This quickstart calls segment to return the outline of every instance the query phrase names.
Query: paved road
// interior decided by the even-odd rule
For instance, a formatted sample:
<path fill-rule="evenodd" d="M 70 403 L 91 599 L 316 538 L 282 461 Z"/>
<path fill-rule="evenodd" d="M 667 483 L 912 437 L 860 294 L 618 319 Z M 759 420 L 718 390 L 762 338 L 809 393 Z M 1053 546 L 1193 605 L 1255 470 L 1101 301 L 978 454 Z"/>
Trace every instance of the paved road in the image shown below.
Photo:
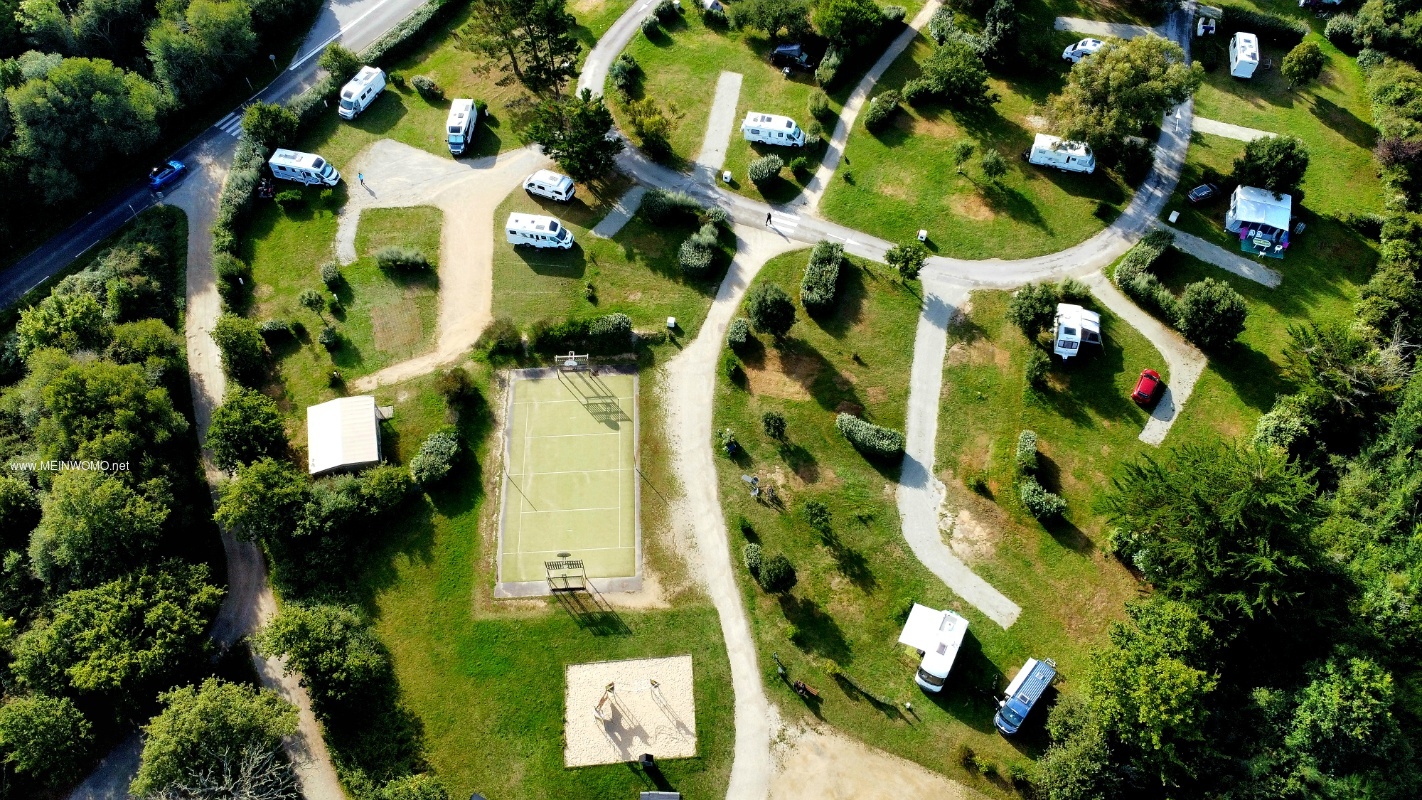
<path fill-rule="evenodd" d="M 735 128 L 737 108 L 743 80 L 743 74 L 724 71 L 719 76 L 701 149 L 696 157 L 694 166 L 697 173 L 703 180 L 715 180 L 724 165 L 730 138 Z"/>

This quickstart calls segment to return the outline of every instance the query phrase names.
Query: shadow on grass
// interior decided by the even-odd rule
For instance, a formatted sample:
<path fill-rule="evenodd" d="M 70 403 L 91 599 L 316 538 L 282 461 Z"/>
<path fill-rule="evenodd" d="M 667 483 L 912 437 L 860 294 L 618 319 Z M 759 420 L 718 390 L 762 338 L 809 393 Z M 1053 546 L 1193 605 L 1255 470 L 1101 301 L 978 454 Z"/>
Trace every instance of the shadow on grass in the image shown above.
<path fill-rule="evenodd" d="M 813 599 L 798 597 L 792 594 L 782 594 L 777 598 L 785 618 L 798 629 L 794 641 L 802 650 L 842 664 L 852 661 L 853 656 L 844 633 L 837 622 Z"/>
<path fill-rule="evenodd" d="M 1376 145 L 1376 131 L 1371 125 L 1357 117 L 1352 111 L 1342 107 L 1325 98 L 1315 97 L 1310 109 L 1311 113 L 1328 127 L 1358 147 L 1370 150 Z"/>
<path fill-rule="evenodd" d="M 869 290 L 866 279 L 866 273 L 870 280 L 878 281 L 878 277 L 861 266 L 852 259 L 845 258 L 840 268 L 839 283 L 833 313 L 819 318 L 813 318 L 826 333 L 837 339 L 844 339 L 851 329 L 862 321 Z"/>
<path fill-rule="evenodd" d="M 927 699 L 955 719 L 979 732 L 992 733 L 995 729 L 992 721 L 998 687 L 1005 684 L 1002 673 L 984 653 L 978 637 L 970 626 L 961 644 L 947 683 L 942 691 L 936 693 L 922 692 Z"/>
<path fill-rule="evenodd" d="M 821 536 L 821 541 L 830 552 L 840 573 L 867 594 L 872 592 L 878 587 L 878 582 L 869 565 L 868 560 L 862 552 L 846 544 L 832 530 Z"/>

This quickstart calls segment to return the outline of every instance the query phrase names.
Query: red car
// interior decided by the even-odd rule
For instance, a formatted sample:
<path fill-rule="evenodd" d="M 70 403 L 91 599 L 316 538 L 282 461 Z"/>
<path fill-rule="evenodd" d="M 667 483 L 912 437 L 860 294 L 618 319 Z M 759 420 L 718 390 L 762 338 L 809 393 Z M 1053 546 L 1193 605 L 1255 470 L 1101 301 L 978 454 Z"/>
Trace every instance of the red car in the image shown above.
<path fill-rule="evenodd" d="M 1144 407 L 1149 406 L 1158 399 L 1164 388 L 1164 384 L 1159 373 L 1152 369 L 1145 369 L 1141 373 L 1136 385 L 1131 394 L 1131 400 Z"/>

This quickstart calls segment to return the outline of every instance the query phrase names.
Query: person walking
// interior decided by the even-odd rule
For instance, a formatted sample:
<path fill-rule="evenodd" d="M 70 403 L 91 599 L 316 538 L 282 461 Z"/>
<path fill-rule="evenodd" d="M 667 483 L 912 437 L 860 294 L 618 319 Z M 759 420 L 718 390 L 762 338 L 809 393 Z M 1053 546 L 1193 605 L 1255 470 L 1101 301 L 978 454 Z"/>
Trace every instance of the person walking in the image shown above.
<path fill-rule="evenodd" d="M 766 219 L 766 225 L 771 227 L 772 223 L 772 214 L 768 212 Z"/>
<path fill-rule="evenodd" d="M 358 173 L 358 180 L 361 186 L 364 186 L 364 180 L 363 173 L 359 172 Z"/>

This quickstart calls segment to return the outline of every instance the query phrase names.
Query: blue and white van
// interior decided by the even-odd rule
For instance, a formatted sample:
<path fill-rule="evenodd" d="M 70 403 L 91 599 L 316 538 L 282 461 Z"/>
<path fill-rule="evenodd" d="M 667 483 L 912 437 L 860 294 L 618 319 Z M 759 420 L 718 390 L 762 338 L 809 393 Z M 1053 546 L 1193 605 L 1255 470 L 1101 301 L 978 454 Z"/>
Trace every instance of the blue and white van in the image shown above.
<path fill-rule="evenodd" d="M 1010 683 L 1006 690 L 1004 699 L 999 702 L 999 709 L 993 720 L 997 728 L 1003 735 L 1013 735 L 1018 731 L 1036 703 L 1055 679 L 1057 673 L 1055 663 L 1052 659 L 1038 660 L 1030 658 Z"/>

